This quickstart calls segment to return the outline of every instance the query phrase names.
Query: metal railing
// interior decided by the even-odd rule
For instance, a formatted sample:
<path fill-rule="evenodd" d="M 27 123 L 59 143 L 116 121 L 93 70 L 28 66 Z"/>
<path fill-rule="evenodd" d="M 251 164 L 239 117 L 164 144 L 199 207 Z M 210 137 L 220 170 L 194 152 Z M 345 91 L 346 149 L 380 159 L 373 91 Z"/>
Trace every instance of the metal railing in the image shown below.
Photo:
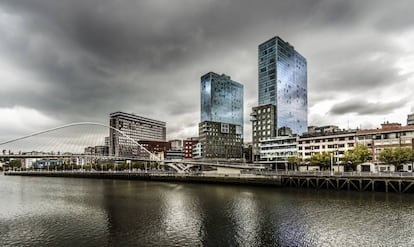
<path fill-rule="evenodd" d="M 273 176 L 278 175 L 304 176 L 318 176 L 323 177 L 327 176 L 344 177 L 414 177 L 414 172 L 342 172 L 320 171 L 242 171 L 243 174 L 251 174 L 267 176 L 269 175 Z"/>
<path fill-rule="evenodd" d="M 269 177 L 290 176 L 302 176 L 307 177 L 311 176 L 316 177 L 394 177 L 401 177 L 414 178 L 414 172 L 341 172 L 319 171 L 268 171 L 264 170 L 256 171 L 241 171 L 241 173 L 230 173 L 226 174 L 216 173 L 211 173 L 199 171 L 189 171 L 180 173 L 175 171 L 151 170 L 112 170 L 108 171 L 92 170 L 28 170 L 24 171 L 14 170 L 10 170 L 5 172 L 6 174 L 10 173 L 17 174 L 55 174 L 59 173 L 64 174 L 76 173 L 93 174 L 111 174 L 128 175 L 126 174 L 135 175 L 143 175 L 168 176 L 183 176 L 181 177 L 190 176 L 217 177 Z"/>

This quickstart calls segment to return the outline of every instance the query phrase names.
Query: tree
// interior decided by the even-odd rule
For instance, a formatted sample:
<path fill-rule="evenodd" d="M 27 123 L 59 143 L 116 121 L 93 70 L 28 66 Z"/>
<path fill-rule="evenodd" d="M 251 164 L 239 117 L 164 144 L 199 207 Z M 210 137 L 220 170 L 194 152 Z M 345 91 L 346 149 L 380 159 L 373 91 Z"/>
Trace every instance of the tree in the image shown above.
<path fill-rule="evenodd" d="M 414 150 L 411 150 L 410 160 L 413 164 L 414 162 Z"/>
<path fill-rule="evenodd" d="M 384 148 L 379 154 L 379 158 L 378 156 L 379 161 L 380 161 L 385 164 L 393 164 L 394 162 L 393 152 L 392 148 Z"/>
<path fill-rule="evenodd" d="M 410 148 L 402 147 L 398 147 L 394 149 L 395 163 L 397 170 L 401 165 L 409 162 L 411 157 L 412 150 Z"/>
<path fill-rule="evenodd" d="M 396 170 L 398 170 L 402 164 L 407 163 L 413 160 L 413 152 L 410 148 L 402 147 L 398 147 L 394 148 L 386 148 L 382 151 L 381 151 L 379 155 L 379 159 L 382 163 L 394 165 Z"/>
<path fill-rule="evenodd" d="M 310 158 L 309 161 L 311 165 L 313 165 L 320 166 L 322 171 L 323 168 L 325 170 L 329 168 L 331 163 L 331 157 L 330 153 L 326 152 L 322 152 L 322 153 L 313 154 Z"/>
<path fill-rule="evenodd" d="M 12 168 L 18 168 L 22 167 L 22 160 L 20 159 L 13 159 L 9 161 L 8 166 Z"/>
<path fill-rule="evenodd" d="M 299 163 L 299 158 L 296 156 L 289 156 L 287 159 L 288 164 L 293 167 L 293 170 L 297 170 L 297 167 Z"/>
<path fill-rule="evenodd" d="M 352 149 L 345 152 L 343 157 L 342 160 L 342 164 L 349 168 L 347 170 L 351 169 L 355 170 L 356 165 L 358 165 L 368 161 L 369 160 L 371 160 L 371 153 L 367 146 L 361 145 L 357 145 Z"/>

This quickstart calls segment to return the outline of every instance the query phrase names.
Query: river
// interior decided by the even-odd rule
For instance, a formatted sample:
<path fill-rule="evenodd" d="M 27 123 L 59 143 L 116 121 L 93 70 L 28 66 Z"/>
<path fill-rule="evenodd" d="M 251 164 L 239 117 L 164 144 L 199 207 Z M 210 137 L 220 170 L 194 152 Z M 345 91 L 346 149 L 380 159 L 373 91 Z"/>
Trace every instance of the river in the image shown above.
<path fill-rule="evenodd" d="M 34 177 L 4 176 L 0 174 L 0 246 L 414 246 L 414 194 L 406 194 L 335 191 L 304 189 L 223 185 L 87 179 Z"/>

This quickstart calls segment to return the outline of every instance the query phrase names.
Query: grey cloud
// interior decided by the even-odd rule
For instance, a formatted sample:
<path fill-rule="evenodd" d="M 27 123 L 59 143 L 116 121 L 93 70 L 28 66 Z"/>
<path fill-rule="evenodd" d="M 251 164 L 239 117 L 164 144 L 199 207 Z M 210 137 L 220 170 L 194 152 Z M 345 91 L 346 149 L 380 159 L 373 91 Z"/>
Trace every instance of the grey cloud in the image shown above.
<path fill-rule="evenodd" d="M 352 113 L 359 115 L 373 115 L 378 114 L 378 115 L 390 113 L 397 108 L 404 107 L 406 104 L 407 99 L 403 99 L 399 101 L 389 102 L 384 103 L 380 102 L 372 103 L 374 102 L 368 102 L 362 99 L 353 99 L 333 105 L 330 111 L 331 114 L 336 115 L 342 115 Z"/>
<path fill-rule="evenodd" d="M 294 45 L 308 60 L 308 78 L 309 106 L 326 99 L 335 99 L 339 93 L 350 94 L 372 88 L 386 89 L 390 85 L 402 84 L 411 74 L 402 75 L 395 65 L 398 58 L 404 55 L 401 48 L 392 43 L 389 34 L 396 30 L 405 30 L 413 28 L 409 18 L 395 13 L 412 9 L 411 2 L 403 1 L 397 6 L 386 1 L 295 0 L 291 1 L 210 0 L 206 1 L 180 0 L 173 4 L 166 0 L 123 0 L 117 1 L 103 0 L 74 0 L 70 1 L 42 0 L 3 0 L 0 4 L 0 10 L 18 18 L 21 29 L 0 36 L 0 55 L 15 66 L 35 74 L 36 78 L 27 78 L 35 88 L 41 84 L 46 90 L 25 89 L 14 93 L 0 91 L 0 107 L 18 105 L 32 107 L 64 121 L 90 120 L 107 121 L 108 112 L 121 110 L 159 119 L 170 123 L 169 133 L 177 133 L 181 128 L 189 128 L 181 122 L 197 122 L 199 118 L 199 77 L 210 70 L 228 74 L 245 85 L 245 131 L 249 131 L 248 113 L 257 102 L 257 45 L 272 36 L 279 35 Z M 332 109 L 331 114 L 347 110 L 344 104 Z M 358 114 L 373 114 L 370 109 L 360 109 Z"/>

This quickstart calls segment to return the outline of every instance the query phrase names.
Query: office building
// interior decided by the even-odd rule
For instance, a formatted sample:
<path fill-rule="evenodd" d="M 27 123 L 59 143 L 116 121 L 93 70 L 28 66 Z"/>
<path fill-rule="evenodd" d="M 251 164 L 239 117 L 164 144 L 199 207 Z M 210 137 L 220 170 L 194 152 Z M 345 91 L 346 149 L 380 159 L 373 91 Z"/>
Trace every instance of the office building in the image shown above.
<path fill-rule="evenodd" d="M 259 163 L 267 165 L 273 169 L 279 169 L 288 167 L 288 157 L 297 157 L 297 135 L 291 135 L 281 136 L 281 135 L 276 137 L 264 139 L 259 141 L 260 159 Z"/>
<path fill-rule="evenodd" d="M 203 157 L 202 155 L 203 153 L 203 148 L 201 143 L 199 142 L 197 142 L 193 147 L 193 151 L 192 158 L 197 159 L 199 159 Z"/>
<path fill-rule="evenodd" d="M 151 119 L 144 117 L 122 112 L 115 112 L 110 114 L 110 126 L 124 133 L 127 137 L 111 128 L 109 142 L 110 142 L 109 149 L 110 155 L 129 157 L 127 156 L 148 155 L 138 148 L 134 141 L 153 141 L 166 142 L 166 123 L 161 121 Z"/>
<path fill-rule="evenodd" d="M 158 159 L 163 160 L 165 159 L 167 155 L 167 151 L 171 149 L 170 143 L 166 141 L 159 141 L 145 140 L 141 140 L 137 142 L 140 144 L 147 150 L 156 156 Z"/>
<path fill-rule="evenodd" d="M 234 81 L 228 76 L 224 74 L 220 75 L 210 72 L 201 77 L 201 122 L 208 121 L 219 122 L 241 126 L 243 129 L 243 85 Z"/>
<path fill-rule="evenodd" d="M 252 123 L 252 151 L 253 161 L 257 161 L 260 159 L 259 148 L 259 144 L 260 140 L 264 140 L 276 137 L 277 136 L 276 121 L 276 106 L 272 104 L 267 104 L 261 106 L 253 107 L 253 111 L 250 115 L 250 119 Z"/>
<path fill-rule="evenodd" d="M 276 121 L 272 129 L 277 129 L 283 127 L 287 127 L 291 128 L 294 134 L 301 134 L 306 132 L 307 126 L 307 62 L 305 58 L 295 50 L 293 46 L 276 36 L 265 42 L 259 45 L 258 50 L 258 93 L 259 106 L 271 104 L 275 105 L 276 113 Z"/>
<path fill-rule="evenodd" d="M 173 150 L 183 150 L 183 140 L 176 139 L 174 140 L 169 140 L 170 146 L 172 151 Z"/>
<path fill-rule="evenodd" d="M 201 96 L 201 122 L 199 126 L 200 147 L 203 150 L 201 154 L 203 158 L 242 158 L 243 142 L 243 85 L 234 81 L 227 75 L 220 75 L 210 72 L 201 77 L 201 86 L 200 90 Z"/>
<path fill-rule="evenodd" d="M 410 114 L 407 116 L 407 125 L 414 125 L 414 113 Z"/>
<path fill-rule="evenodd" d="M 193 149 L 194 149 L 196 144 L 199 142 L 199 138 L 197 137 L 191 137 L 193 138 L 188 138 L 185 140 L 184 141 L 184 158 L 187 159 L 192 159 L 193 157 Z M 200 155 L 201 157 L 201 152 Z"/>
<path fill-rule="evenodd" d="M 356 144 L 356 140 L 357 130 L 344 130 L 337 127 L 337 126 L 330 125 L 328 126 L 320 126 L 322 127 L 309 126 L 308 131 L 299 137 L 298 142 L 298 156 L 301 161 L 305 162 L 312 157 L 311 156 L 319 153 L 320 154 L 324 152 L 331 153 L 333 154 L 333 161 L 335 165 L 341 164 L 345 152 L 349 150 L 354 148 Z"/>
<path fill-rule="evenodd" d="M 199 124 L 199 136 L 202 149 L 202 157 L 209 159 L 221 159 L 238 158 L 242 158 L 243 152 L 243 145 L 242 130 L 239 125 L 230 124 L 226 123 L 209 121 L 204 121 Z"/>
<path fill-rule="evenodd" d="M 382 124 L 381 123 L 381 128 L 374 129 L 360 130 L 357 131 L 357 138 L 356 143 L 359 145 L 363 145 L 367 146 L 370 150 L 372 154 L 372 163 L 379 163 L 379 154 L 386 148 L 404 147 L 414 149 L 414 125 L 403 126 L 399 123 L 391 123 L 387 122 Z M 411 166 L 407 170 L 413 170 Z"/>

